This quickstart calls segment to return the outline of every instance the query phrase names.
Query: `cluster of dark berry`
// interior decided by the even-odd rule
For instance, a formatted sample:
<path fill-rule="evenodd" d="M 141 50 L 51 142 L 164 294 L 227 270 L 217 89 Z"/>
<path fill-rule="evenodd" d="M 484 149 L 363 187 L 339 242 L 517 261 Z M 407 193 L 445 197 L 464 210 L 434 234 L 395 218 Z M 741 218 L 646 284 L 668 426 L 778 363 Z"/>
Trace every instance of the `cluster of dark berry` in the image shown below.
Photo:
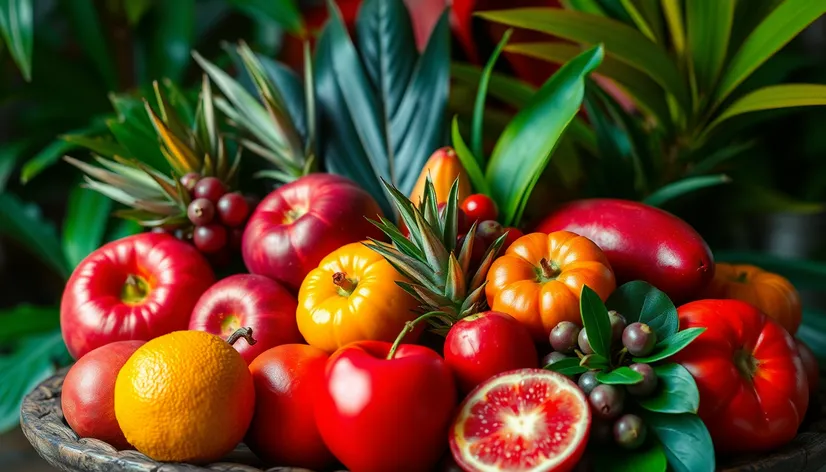
<path fill-rule="evenodd" d="M 581 374 L 575 379 L 579 387 L 588 397 L 593 416 L 591 431 L 591 440 L 600 444 L 607 444 L 613 442 L 624 448 L 633 449 L 637 448 L 645 442 L 647 430 L 642 418 L 635 414 L 626 412 L 626 395 L 642 398 L 651 395 L 657 388 L 658 380 L 655 372 L 650 365 L 643 363 L 630 363 L 629 368 L 642 375 L 643 381 L 633 385 L 614 385 L 600 383 L 597 377 L 597 371 L 590 370 Z M 623 316 L 611 310 L 609 314 L 612 331 L 612 351 L 618 365 L 629 365 L 626 359 L 645 356 L 651 353 L 657 342 L 656 333 L 646 324 L 637 322 L 628 324 Z M 571 322 L 565 321 L 554 327 L 549 336 L 551 345 L 554 350 L 543 359 L 546 366 L 575 355 L 581 357 L 594 354 L 585 330 Z"/>

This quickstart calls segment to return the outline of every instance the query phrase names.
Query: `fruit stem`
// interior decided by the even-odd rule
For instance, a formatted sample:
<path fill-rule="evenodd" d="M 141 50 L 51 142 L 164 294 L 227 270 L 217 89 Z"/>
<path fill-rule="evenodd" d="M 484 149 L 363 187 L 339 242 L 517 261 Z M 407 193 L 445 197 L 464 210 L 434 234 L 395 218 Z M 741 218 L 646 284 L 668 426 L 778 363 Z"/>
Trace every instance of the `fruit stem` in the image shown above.
<path fill-rule="evenodd" d="M 745 272 L 740 272 L 735 279 L 735 282 L 742 283 L 746 283 L 748 280 L 748 274 Z"/>
<path fill-rule="evenodd" d="M 136 304 L 142 302 L 148 294 L 149 288 L 147 282 L 141 277 L 130 273 L 127 277 L 121 292 L 121 300 L 128 304 Z"/>
<path fill-rule="evenodd" d="M 392 360 L 394 357 L 397 350 L 405 336 L 414 330 L 417 324 L 425 320 L 438 317 L 444 320 L 445 313 L 440 311 L 432 311 L 434 312 L 429 312 L 422 315 L 412 321 L 407 321 L 404 327 L 395 340 L 388 353 L 386 360 Z"/>
<path fill-rule="evenodd" d="M 348 296 L 356 289 L 357 283 L 351 279 L 347 278 L 346 273 L 342 272 L 337 272 L 332 275 L 334 285 L 338 286 L 345 295 Z"/>
<path fill-rule="evenodd" d="M 619 351 L 619 356 L 618 365 L 622 365 L 628 352 L 628 348 L 624 347 Z"/>
<path fill-rule="evenodd" d="M 734 361 L 735 366 L 744 377 L 750 381 L 752 381 L 757 371 L 759 364 L 759 360 L 755 359 L 752 353 L 744 349 L 742 349 L 735 352 L 733 361 Z"/>
<path fill-rule="evenodd" d="M 552 280 L 559 275 L 560 271 L 557 264 L 544 258 L 539 261 L 540 267 L 540 281 L 544 282 Z"/>
<path fill-rule="evenodd" d="M 232 345 L 240 339 L 240 338 L 244 338 L 249 345 L 254 345 L 257 341 L 253 337 L 253 329 L 250 327 L 243 327 L 238 329 L 229 336 L 226 341 L 228 344 Z"/>

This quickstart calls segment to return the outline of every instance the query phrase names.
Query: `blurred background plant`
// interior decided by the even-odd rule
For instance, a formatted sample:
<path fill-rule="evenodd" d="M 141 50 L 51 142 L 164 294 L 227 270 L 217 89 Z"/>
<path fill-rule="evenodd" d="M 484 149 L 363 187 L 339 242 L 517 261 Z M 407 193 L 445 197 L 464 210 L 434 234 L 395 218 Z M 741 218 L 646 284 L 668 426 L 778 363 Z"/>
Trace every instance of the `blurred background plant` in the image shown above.
<path fill-rule="evenodd" d="M 59 159 L 67 154 L 89 162 L 89 150 L 106 157 L 115 154 L 113 145 L 129 147 L 130 155 L 159 157 L 157 138 L 139 132 L 149 124 L 141 98 L 153 99 L 153 80 L 195 101 L 206 70 L 214 92 L 225 98 L 224 116 L 252 108 L 243 91 L 272 121 L 237 123 L 245 135 L 229 141 L 244 146 L 242 188 L 261 193 L 310 169 L 283 164 L 286 157 L 348 175 L 382 198 L 376 175 L 386 175 L 388 159 L 399 159 L 413 170 L 398 176 L 401 187 L 411 186 L 429 150 L 405 150 L 398 156 L 384 155 L 388 143 L 404 148 L 409 132 L 384 135 L 380 146 L 365 146 L 345 131 L 359 120 L 384 127 L 386 104 L 425 96 L 444 97 L 448 110 L 441 120 L 412 116 L 392 129 L 431 124 L 424 135 L 431 144 L 449 143 L 450 115 L 458 115 L 457 127 L 466 138 L 472 134 L 477 93 L 484 68 L 508 28 L 514 28 L 499 61 L 490 62 L 481 145 L 487 155 L 516 112 L 534 101 L 536 91 L 559 66 L 595 43 L 605 44 L 605 58 L 588 85 L 584 112 L 564 134 L 525 208 L 524 222 L 541 217 L 550 204 L 585 196 L 612 196 L 648 200 L 680 215 L 700 229 L 719 258 L 749 260 L 787 275 L 804 291 L 808 308 L 801 334 L 826 361 L 826 317 L 817 315 L 826 274 L 826 246 L 816 237 L 826 225 L 822 209 L 826 191 L 825 134 L 826 109 L 775 109 L 784 106 L 826 103 L 825 86 L 758 90 L 784 83 L 825 83 L 826 64 L 818 54 L 824 43 L 823 23 L 820 2 L 765 0 L 756 9 L 746 0 L 714 2 L 683 0 L 406 0 L 413 22 L 407 26 L 397 13 L 388 31 L 371 30 L 370 22 L 357 20 L 361 0 L 337 0 L 340 18 L 321 33 L 329 12 L 324 0 L 12 0 L 0 4 L 0 189 L 0 432 L 16 425 L 21 395 L 68 360 L 58 329 L 60 294 L 73 267 L 100 244 L 141 230 L 137 224 L 109 217 L 121 205 L 80 186 L 81 173 Z M 377 92 L 372 66 L 382 52 L 366 48 L 361 38 L 394 32 L 403 39 L 397 54 L 407 88 L 384 84 L 394 95 Z M 375 107 L 351 109 L 340 104 L 341 80 L 376 98 Z M 300 144 L 286 153 L 268 130 L 281 126 L 295 133 Z M 309 85 L 318 115 L 318 131 L 331 139 L 317 140 L 305 90 Z M 310 162 L 316 148 L 321 156 L 352 149 L 331 165 Z M 309 40 L 315 54 L 314 69 L 306 67 L 304 40 Z M 449 25 L 454 41 L 428 41 L 433 30 L 446 34 Z M 449 96 L 435 85 L 450 72 L 452 78 Z M 413 76 L 419 62 L 430 65 L 425 80 Z M 285 115 L 267 115 L 283 98 Z M 337 77 L 332 68 L 346 66 L 347 75 Z M 350 61 L 336 65 L 335 60 L 349 54 Z M 257 172 L 276 179 L 252 179 Z M 444 57 L 454 58 L 449 72 Z M 542 7 L 526 13 L 518 7 Z M 774 110 L 735 114 L 765 108 Z"/>

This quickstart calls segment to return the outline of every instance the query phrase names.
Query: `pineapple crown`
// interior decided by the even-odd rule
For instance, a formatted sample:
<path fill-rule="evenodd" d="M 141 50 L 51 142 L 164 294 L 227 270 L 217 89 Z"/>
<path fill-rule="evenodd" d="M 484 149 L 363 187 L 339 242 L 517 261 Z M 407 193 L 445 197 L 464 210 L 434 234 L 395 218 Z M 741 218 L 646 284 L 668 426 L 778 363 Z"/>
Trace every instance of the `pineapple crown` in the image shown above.
<path fill-rule="evenodd" d="M 191 200 L 189 191 L 181 184 L 181 177 L 190 173 L 196 173 L 202 177 L 216 177 L 229 185 L 236 179 L 241 154 L 237 154 L 231 163 L 228 159 L 225 144 L 217 125 L 212 92 L 208 78 L 204 76 L 196 111 L 191 124 L 187 125 L 177 108 L 173 106 L 157 81 L 153 85 L 159 113 L 154 111 L 147 100 L 143 100 L 146 112 L 158 141 L 158 146 L 171 171 L 169 176 L 147 164 L 140 156 L 125 157 L 116 153 L 109 159 L 97 155 L 93 156 L 101 168 L 67 156 L 63 159 L 84 172 L 85 186 L 130 208 L 116 211 L 117 216 L 134 220 L 146 227 L 187 225 L 186 209 Z M 183 96 L 178 95 L 177 100 L 184 100 Z M 129 149 L 124 142 L 122 150 Z"/>
<path fill-rule="evenodd" d="M 487 273 L 504 242 L 506 234 L 499 237 L 488 247 L 478 267 L 473 270 L 471 258 L 474 244 L 481 241 L 474 237 L 477 223 L 473 223 L 464 238 L 458 238 L 459 218 L 458 179 L 453 182 L 443 210 L 439 211 L 435 188 L 429 175 L 426 180 L 424 194 L 418 207 L 396 188 L 386 182 L 382 181 L 410 234 L 409 239 L 390 221 L 382 217 L 377 221 L 369 220 L 389 237 L 392 244 L 372 239 L 365 245 L 380 254 L 401 274 L 410 282 L 397 281 L 398 285 L 420 302 L 422 311 L 438 315 L 429 319 L 436 332 L 446 332 L 455 321 L 483 310 L 486 306 L 485 289 Z"/>

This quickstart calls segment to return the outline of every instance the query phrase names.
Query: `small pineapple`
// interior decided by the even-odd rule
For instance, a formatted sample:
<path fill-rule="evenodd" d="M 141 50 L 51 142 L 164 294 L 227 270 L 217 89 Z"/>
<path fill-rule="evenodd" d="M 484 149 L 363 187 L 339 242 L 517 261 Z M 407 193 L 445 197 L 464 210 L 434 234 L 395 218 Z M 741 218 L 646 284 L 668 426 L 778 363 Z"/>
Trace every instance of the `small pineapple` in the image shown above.
<path fill-rule="evenodd" d="M 239 238 L 251 209 L 247 199 L 239 193 L 231 191 L 237 178 L 240 154 L 231 159 L 227 155 L 225 144 L 217 124 L 210 83 L 205 75 L 192 124 L 186 124 L 181 112 L 173 106 L 157 82 L 153 84 L 159 110 L 157 114 L 144 98 L 144 107 L 158 141 L 157 145 L 171 170 L 171 175 L 167 175 L 143 161 L 140 156 L 124 157 L 121 153 L 128 155 L 126 143 L 112 143 L 116 150 L 109 159 L 94 155 L 100 167 L 66 156 L 66 161 L 83 171 L 86 186 L 128 207 L 116 212 L 117 216 L 137 221 L 141 225 L 154 231 L 171 233 L 182 239 L 191 240 L 200 251 L 206 254 L 225 253 Z"/>
<path fill-rule="evenodd" d="M 440 212 L 434 184 L 428 176 L 420 204 L 416 207 L 411 201 L 395 188 L 385 182 L 384 185 L 400 215 L 400 220 L 409 230 L 409 236 L 405 237 L 396 225 L 383 218 L 372 222 L 389 237 L 393 244 L 373 240 L 364 244 L 380 254 L 411 282 L 396 282 L 406 291 L 421 303 L 420 309 L 437 334 L 446 335 L 453 323 L 469 315 L 483 311 L 487 308 L 485 289 L 487 273 L 505 240 L 506 234 L 502 235 L 486 248 L 479 262 L 474 262 L 474 246 L 483 240 L 475 236 L 477 221 L 472 224 L 463 238 L 460 234 L 459 184 L 458 179 L 454 181 L 444 206 Z"/>

